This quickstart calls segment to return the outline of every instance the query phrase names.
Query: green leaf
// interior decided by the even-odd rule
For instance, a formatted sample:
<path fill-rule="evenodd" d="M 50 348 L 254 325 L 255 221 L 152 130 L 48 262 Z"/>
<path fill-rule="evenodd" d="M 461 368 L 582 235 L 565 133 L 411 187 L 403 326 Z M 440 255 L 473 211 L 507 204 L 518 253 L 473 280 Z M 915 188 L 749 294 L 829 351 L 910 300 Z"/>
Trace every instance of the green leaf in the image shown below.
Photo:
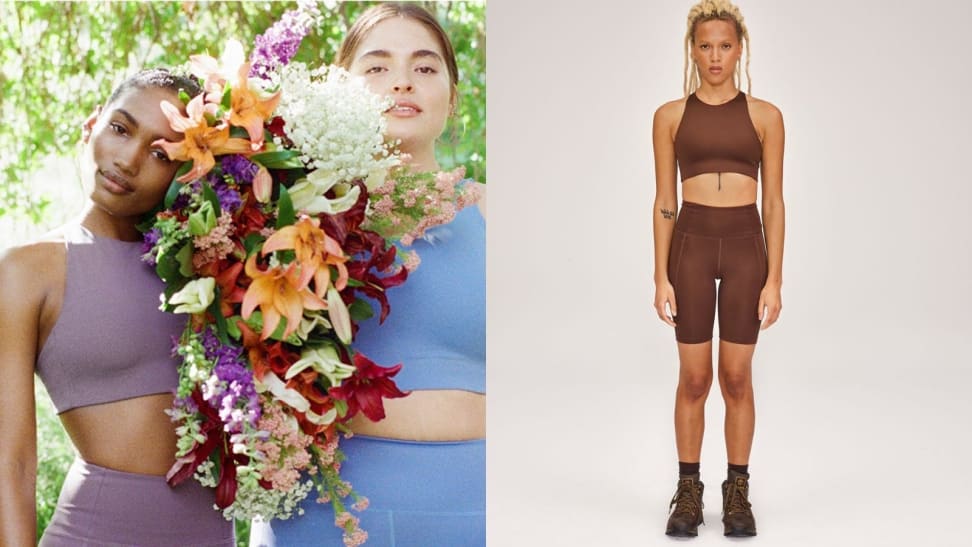
<path fill-rule="evenodd" d="M 348 307 L 350 316 L 352 320 L 359 322 L 373 317 L 375 313 L 371 305 L 363 299 L 358 298 Z"/>
<path fill-rule="evenodd" d="M 280 191 L 277 203 L 278 209 L 276 228 L 279 229 L 294 224 L 296 217 L 293 205 L 287 189 L 282 184 L 279 188 Z"/>
<path fill-rule="evenodd" d="M 299 158 L 300 152 L 293 150 L 276 150 L 252 155 L 249 159 L 270 169 L 288 169 L 303 168 L 304 166 Z"/>
<path fill-rule="evenodd" d="M 228 327 L 226 319 L 223 315 L 220 308 L 221 298 L 221 291 L 218 285 L 214 290 L 214 298 L 207 310 L 215 319 L 217 336 L 223 344 L 229 344 L 228 331 Z"/>
<path fill-rule="evenodd" d="M 336 399 L 332 399 L 332 403 L 334 404 L 334 408 L 336 409 L 338 416 L 342 417 L 346 416 L 348 410 L 348 406 L 346 402 L 342 400 Z"/>
<path fill-rule="evenodd" d="M 179 276 L 179 263 L 174 254 L 170 252 L 164 254 L 158 258 L 156 269 L 156 272 L 161 279 L 166 283 L 170 283 Z"/>
<path fill-rule="evenodd" d="M 265 239 L 260 233 L 252 233 L 244 238 L 243 242 L 244 248 L 248 257 L 260 249 Z"/>
<path fill-rule="evenodd" d="M 232 89 L 231 85 L 228 83 L 224 86 L 224 90 L 220 105 L 224 110 L 229 110 L 231 106 L 231 93 Z"/>
<path fill-rule="evenodd" d="M 192 262 L 193 245 L 191 241 L 189 241 L 176 253 L 175 258 L 179 265 L 178 273 L 187 278 L 192 277 L 194 273 Z"/>
<path fill-rule="evenodd" d="M 171 208 L 177 197 L 183 185 L 175 179 L 183 175 L 191 169 L 191 163 L 187 162 L 180 167 L 173 179 L 168 189 L 164 199 L 164 207 L 167 209 Z"/>
<path fill-rule="evenodd" d="M 240 340 L 242 333 L 237 323 L 238 320 L 241 320 L 241 317 L 237 315 L 234 315 L 226 319 L 227 334 L 235 340 Z"/>
<path fill-rule="evenodd" d="M 202 181 L 202 197 L 211 204 L 216 217 L 220 216 L 221 212 L 220 204 L 216 193 L 207 181 Z"/>
<path fill-rule="evenodd" d="M 240 127 L 236 126 L 230 126 L 230 138 L 243 138 L 249 140 L 249 135 L 245 128 Z"/>

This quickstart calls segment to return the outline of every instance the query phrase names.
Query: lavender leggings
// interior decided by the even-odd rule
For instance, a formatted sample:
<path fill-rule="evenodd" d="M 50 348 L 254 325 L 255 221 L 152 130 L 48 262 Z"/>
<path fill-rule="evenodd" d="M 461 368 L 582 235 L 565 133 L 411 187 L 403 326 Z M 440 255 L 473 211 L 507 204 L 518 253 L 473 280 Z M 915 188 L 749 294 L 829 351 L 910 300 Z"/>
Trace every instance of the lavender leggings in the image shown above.
<path fill-rule="evenodd" d="M 224 519 L 221 513 L 214 509 L 214 491 L 203 487 L 191 479 L 173 488 L 167 485 L 164 477 L 123 472 L 97 466 L 76 458 L 65 479 L 54 514 L 40 542 L 40 547 L 107 547 L 130 546 L 231 547 L 235 545 L 233 523 Z"/>

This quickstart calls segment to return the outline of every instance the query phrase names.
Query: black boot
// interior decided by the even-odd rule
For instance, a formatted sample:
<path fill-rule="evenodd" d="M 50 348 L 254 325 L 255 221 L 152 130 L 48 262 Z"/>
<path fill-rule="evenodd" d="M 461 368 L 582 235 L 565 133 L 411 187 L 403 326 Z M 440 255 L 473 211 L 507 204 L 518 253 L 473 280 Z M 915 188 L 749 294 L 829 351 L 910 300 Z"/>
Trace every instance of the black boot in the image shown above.
<path fill-rule="evenodd" d="M 722 485 L 723 499 L 723 519 L 725 536 L 741 537 L 756 536 L 756 531 L 755 521 L 748 498 L 749 485 L 748 481 L 749 475 L 730 470 L 728 478 Z"/>
<path fill-rule="evenodd" d="M 697 526 L 704 523 L 702 510 L 703 508 L 702 497 L 704 486 L 699 479 L 699 473 L 680 477 L 677 490 L 670 504 L 671 513 L 667 525 L 666 535 L 680 537 L 692 537 L 697 536 Z"/>

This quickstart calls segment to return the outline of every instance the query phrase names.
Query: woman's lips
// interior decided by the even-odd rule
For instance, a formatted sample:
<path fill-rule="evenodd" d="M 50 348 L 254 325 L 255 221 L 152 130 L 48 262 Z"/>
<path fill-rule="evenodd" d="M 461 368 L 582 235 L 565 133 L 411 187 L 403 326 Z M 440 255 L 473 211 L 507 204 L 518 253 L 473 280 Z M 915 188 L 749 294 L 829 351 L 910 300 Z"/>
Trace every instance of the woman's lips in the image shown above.
<path fill-rule="evenodd" d="M 722 67 L 716 66 L 711 66 L 713 67 L 709 67 L 708 71 L 712 74 L 721 74 L 722 70 Z"/>
<path fill-rule="evenodd" d="M 407 101 L 398 101 L 385 112 L 397 117 L 412 117 L 416 116 L 422 112 L 422 109 L 415 104 Z"/>
<path fill-rule="evenodd" d="M 102 179 L 104 187 L 110 192 L 116 194 L 125 194 L 133 192 L 133 189 L 130 183 L 125 179 L 116 174 L 100 170 L 98 172 Z"/>

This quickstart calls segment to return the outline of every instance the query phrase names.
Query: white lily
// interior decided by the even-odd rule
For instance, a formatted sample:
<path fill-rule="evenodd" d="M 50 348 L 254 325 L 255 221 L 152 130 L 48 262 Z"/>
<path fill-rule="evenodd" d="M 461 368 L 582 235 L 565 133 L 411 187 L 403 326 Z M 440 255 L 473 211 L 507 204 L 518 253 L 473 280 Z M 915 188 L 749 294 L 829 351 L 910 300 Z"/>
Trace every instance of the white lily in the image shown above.
<path fill-rule="evenodd" d="M 327 311 L 335 332 L 340 340 L 346 344 L 350 344 L 352 339 L 352 333 L 349 310 L 337 290 L 334 286 L 330 286 L 327 291 Z"/>
<path fill-rule="evenodd" d="M 275 398 L 287 404 L 296 410 L 306 413 L 310 408 L 309 401 L 305 398 L 297 391 L 287 387 L 274 373 L 270 372 L 264 375 L 263 380 L 256 380 L 254 385 L 257 391 L 261 393 L 269 391 L 273 394 Z"/>
<path fill-rule="evenodd" d="M 297 181 L 288 191 L 295 210 L 311 215 L 316 215 L 322 213 L 335 214 L 349 210 L 357 201 L 360 194 L 359 186 L 354 186 L 341 182 L 338 175 L 333 172 L 318 169 L 310 173 L 304 178 Z M 339 196 L 331 200 L 323 195 L 333 188 Z"/>
<path fill-rule="evenodd" d="M 187 313 L 192 314 L 204 312 L 212 302 L 215 296 L 215 279 L 211 277 L 204 277 L 189 282 L 182 289 L 171 296 L 168 303 L 176 306 L 173 313 Z"/>
<path fill-rule="evenodd" d="M 336 348 L 329 342 L 321 346 L 313 348 L 305 348 L 301 354 L 301 358 L 290 367 L 284 376 L 288 380 L 308 368 L 312 369 L 327 378 L 331 386 L 338 386 L 342 380 L 351 376 L 356 368 L 341 361 Z"/>
<path fill-rule="evenodd" d="M 326 426 L 332 423 L 337 418 L 337 410 L 333 408 L 321 415 L 316 414 L 312 410 L 308 410 L 305 414 L 307 420 L 318 425 Z"/>

